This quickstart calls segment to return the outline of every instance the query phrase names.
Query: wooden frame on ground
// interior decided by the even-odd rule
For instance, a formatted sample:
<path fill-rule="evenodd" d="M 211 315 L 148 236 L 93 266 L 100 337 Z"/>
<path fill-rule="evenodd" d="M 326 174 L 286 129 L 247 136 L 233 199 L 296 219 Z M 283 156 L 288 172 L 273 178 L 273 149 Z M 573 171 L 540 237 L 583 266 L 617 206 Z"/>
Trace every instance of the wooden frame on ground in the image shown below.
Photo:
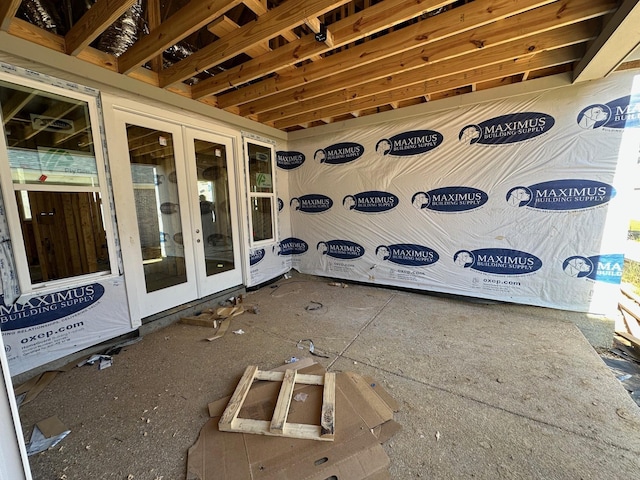
<path fill-rule="evenodd" d="M 323 375 L 317 375 L 299 374 L 295 369 L 289 369 L 284 372 L 260 371 L 257 366 L 248 366 L 236 388 L 218 424 L 220 431 L 238 432 L 328 441 L 334 441 L 335 420 L 335 373 L 328 372 Z M 273 416 L 271 421 L 237 418 L 254 380 L 278 381 L 282 383 Z M 320 425 L 288 423 L 287 418 L 294 389 L 296 383 L 301 384 L 323 386 L 323 398 Z"/>

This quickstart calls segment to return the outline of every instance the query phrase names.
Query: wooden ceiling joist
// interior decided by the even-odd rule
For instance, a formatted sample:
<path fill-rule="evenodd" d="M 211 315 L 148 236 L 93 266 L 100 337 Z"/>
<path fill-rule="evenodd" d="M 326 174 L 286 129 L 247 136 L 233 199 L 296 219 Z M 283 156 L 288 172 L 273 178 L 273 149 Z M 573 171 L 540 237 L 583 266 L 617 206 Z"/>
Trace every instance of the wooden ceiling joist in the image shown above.
<path fill-rule="evenodd" d="M 355 86 L 360 80 L 364 81 L 387 77 L 398 72 L 404 72 L 462 55 L 478 53 L 505 43 L 549 31 L 557 26 L 569 27 L 579 20 L 592 19 L 597 15 L 604 15 L 613 3 L 605 4 L 598 0 L 600 6 L 595 9 L 586 8 L 588 3 L 596 3 L 592 0 L 580 0 L 576 9 L 567 12 L 567 16 L 558 17 L 552 9 L 549 13 L 551 19 L 543 22 L 540 13 L 546 13 L 543 8 L 508 18 L 500 22 L 484 26 L 470 32 L 462 33 L 385 59 L 372 64 L 366 63 L 359 67 L 348 69 L 338 74 L 334 73 L 328 81 L 313 80 L 294 90 L 283 91 L 271 96 L 267 96 L 241 106 L 240 111 L 241 115 L 250 113 L 254 114 L 270 110 L 276 106 L 281 107 L 328 92 L 330 87 L 333 91 Z M 219 105 L 225 105 L 225 96 L 218 96 Z M 589 27 L 597 31 L 598 24 L 590 22 Z M 483 48 L 477 48 L 480 42 Z"/>
<path fill-rule="evenodd" d="M 472 69 L 535 55 L 541 52 L 581 43 L 593 37 L 593 29 L 592 20 L 530 37 L 525 39 L 508 42 L 502 45 L 487 49 L 474 55 L 465 55 L 400 73 L 365 82 L 357 86 L 346 88 L 337 88 L 327 85 L 328 82 L 320 82 L 329 93 L 318 95 L 309 100 L 299 101 L 287 107 L 281 108 L 258 115 L 258 121 L 265 123 L 338 104 L 406 86 L 420 83 L 426 79 L 432 80 L 440 77 L 459 73 Z"/>
<path fill-rule="evenodd" d="M 119 71 L 126 74 L 150 60 L 181 40 L 205 26 L 218 17 L 241 2 L 240 0 L 212 0 L 207 2 L 192 0 L 160 25 L 159 27 L 140 39 L 119 58 Z"/>
<path fill-rule="evenodd" d="M 193 90 L 194 98 L 201 98 L 206 96 L 220 93 L 232 87 L 236 87 L 265 75 L 293 65 L 330 50 L 326 44 L 317 42 L 313 35 L 307 35 L 294 42 L 279 48 L 268 54 L 244 63 L 225 72 L 200 82 Z M 360 39 L 367 35 L 379 32 L 392 26 L 452 2 L 454 0 L 428 0 L 424 2 L 408 2 L 404 0 L 385 0 L 363 11 L 332 24 L 328 28 L 334 38 L 334 46 L 342 46 Z"/>
<path fill-rule="evenodd" d="M 0 30 L 8 30 L 10 25 L 18 10 L 21 4 L 21 0 L 3 0 L 0 4 Z"/>
<path fill-rule="evenodd" d="M 572 71 L 575 82 L 603 77 L 614 71 L 640 67 L 640 56 L 628 54 L 640 44 L 640 0 L 306 0 L 302 2 L 295 0 L 145 0 L 141 5 L 148 29 L 120 58 L 91 46 L 100 35 L 116 22 L 136 0 L 92 0 L 92 7 L 73 25 L 63 25 L 64 37 L 23 20 L 28 17 L 19 0 L 0 1 L 0 37 L 16 37 L 58 52 L 46 64 L 55 68 L 60 54 L 75 56 L 78 60 L 125 75 L 134 80 L 201 102 L 207 108 L 217 108 L 288 132 L 500 86 Z M 187 57 L 163 69 L 164 51 L 173 46 L 182 46 L 185 40 L 194 47 Z M 5 117 L 30 99 L 20 95 L 3 105 Z M 0 42 L 0 50 L 12 55 L 25 56 L 13 50 L 20 42 Z M 58 142 L 76 141 L 59 136 Z"/>
<path fill-rule="evenodd" d="M 146 8 L 148 26 L 150 32 L 154 32 L 162 23 L 162 15 L 160 3 L 160 0 L 147 0 L 147 10 Z M 151 58 L 150 62 L 152 71 L 159 72 L 163 67 L 163 62 L 162 53 Z"/>
<path fill-rule="evenodd" d="M 271 124 L 276 128 L 285 129 L 309 122 L 317 118 L 323 118 L 387 104 L 391 102 L 424 95 L 431 95 L 435 93 L 463 87 L 473 82 L 490 80 L 520 73 L 524 71 L 572 62 L 580 58 L 584 53 L 584 46 L 571 46 L 565 48 L 542 53 L 520 60 L 510 60 L 494 65 L 432 80 L 427 80 L 421 83 L 346 102 L 326 108 L 321 108 L 298 116 L 276 121 Z"/>
<path fill-rule="evenodd" d="M 207 28 L 210 32 L 219 37 L 223 37 L 240 29 L 239 25 L 225 15 L 223 15 L 208 25 Z M 262 55 L 271 51 L 267 42 L 262 42 L 247 49 L 244 53 L 253 58 Z"/>
<path fill-rule="evenodd" d="M 243 0 L 244 5 L 254 12 L 257 16 L 261 16 L 267 13 L 268 9 L 266 0 Z M 298 35 L 292 30 L 285 30 L 280 34 L 283 38 L 289 42 L 294 41 L 299 39 Z"/>
<path fill-rule="evenodd" d="M 86 47 L 109 27 L 114 22 L 132 6 L 138 0 L 97 0 L 73 26 L 65 36 L 66 53 L 75 56 Z"/>
<path fill-rule="evenodd" d="M 263 85 L 263 81 L 217 97 L 222 109 L 226 106 L 242 104 L 272 94 L 303 85 L 310 78 L 316 80 L 323 77 L 329 77 L 361 65 L 373 63 L 394 55 L 446 38 L 462 31 L 473 29 L 522 12 L 526 6 L 530 9 L 547 4 L 550 0 L 521 0 L 517 2 L 507 2 L 496 5 L 494 9 L 479 8 L 476 4 L 485 2 L 473 2 L 437 16 L 438 21 L 430 28 L 435 17 L 414 24 L 331 56 L 320 62 L 315 62 L 301 68 L 290 74 L 280 76 Z"/>
<path fill-rule="evenodd" d="M 165 86 L 182 81 L 188 78 L 234 57 L 257 44 L 275 37 L 286 31 L 302 24 L 307 17 L 321 15 L 349 1 L 350 0 L 307 0 L 304 2 L 288 1 L 262 15 L 258 19 L 243 26 L 238 30 L 229 34 L 224 37 L 197 51 L 185 59 L 164 70 L 160 76 L 161 86 Z"/>

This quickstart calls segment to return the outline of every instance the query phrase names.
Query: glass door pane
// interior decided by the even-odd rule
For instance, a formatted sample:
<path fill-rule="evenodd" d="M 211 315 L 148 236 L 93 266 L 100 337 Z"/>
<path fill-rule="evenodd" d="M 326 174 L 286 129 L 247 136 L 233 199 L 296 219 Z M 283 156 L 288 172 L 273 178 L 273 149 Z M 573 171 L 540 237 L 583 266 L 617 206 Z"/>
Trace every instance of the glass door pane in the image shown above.
<path fill-rule="evenodd" d="M 195 159 L 197 174 L 197 184 L 199 200 L 199 207 L 202 226 L 202 237 L 204 245 L 204 257 L 206 276 L 212 276 L 235 268 L 233 235 L 231 217 L 231 205 L 229 187 L 229 176 L 227 168 L 227 154 L 225 145 L 206 141 L 194 138 Z"/>
<path fill-rule="evenodd" d="M 146 290 L 152 292 L 187 282 L 184 247 L 176 171 L 173 137 L 171 133 L 135 125 L 126 124 L 131 173 L 134 193 L 134 204 L 137 218 Z"/>

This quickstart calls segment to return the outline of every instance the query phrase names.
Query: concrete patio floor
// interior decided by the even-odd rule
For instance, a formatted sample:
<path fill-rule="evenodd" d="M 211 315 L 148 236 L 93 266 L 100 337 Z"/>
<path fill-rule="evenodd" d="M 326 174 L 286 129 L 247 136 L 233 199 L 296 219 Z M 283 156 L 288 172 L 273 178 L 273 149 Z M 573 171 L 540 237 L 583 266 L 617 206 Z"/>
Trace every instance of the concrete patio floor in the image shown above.
<path fill-rule="evenodd" d="M 390 471 L 394 479 L 428 478 L 435 479 L 636 479 L 640 470 L 640 410 L 568 315 L 581 316 L 542 308 L 474 302 L 362 285 L 331 286 L 327 279 L 297 274 L 247 295 L 245 305 L 258 305 L 260 313 L 235 316 L 225 337 L 211 342 L 203 340 L 213 332 L 205 327 L 174 324 L 145 336 L 143 340 L 115 355 L 113 367 L 99 371 L 96 366 L 87 366 L 60 373 L 42 394 L 19 410 L 27 440 L 34 423 L 56 414 L 72 432 L 57 447 L 30 458 L 34 480 L 84 480 L 93 479 L 174 480 L 185 479 L 187 451 L 208 418 L 206 404 L 231 393 L 246 366 L 253 363 L 263 370 L 282 365 L 285 359 L 310 355 L 295 346 L 300 339 L 312 339 L 317 351 L 330 358 L 312 357 L 331 371 L 353 371 L 375 377 L 402 405 L 395 417 L 403 429 L 384 446 L 391 460 Z M 232 334 L 241 328 L 246 334 Z"/>

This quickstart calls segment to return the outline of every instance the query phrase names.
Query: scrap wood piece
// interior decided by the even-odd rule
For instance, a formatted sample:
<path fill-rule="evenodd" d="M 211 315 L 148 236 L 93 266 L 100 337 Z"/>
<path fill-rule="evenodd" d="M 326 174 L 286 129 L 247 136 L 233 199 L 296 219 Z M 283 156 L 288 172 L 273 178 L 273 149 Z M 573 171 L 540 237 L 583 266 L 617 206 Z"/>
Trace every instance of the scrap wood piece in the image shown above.
<path fill-rule="evenodd" d="M 211 309 L 207 309 L 197 315 L 185 317 L 181 318 L 179 322 L 184 324 L 196 326 L 209 327 L 216 328 L 219 320 L 223 320 L 229 318 L 239 315 L 245 312 L 244 306 L 234 306 L 232 307 L 220 307 L 215 310 Z"/>
<path fill-rule="evenodd" d="M 207 313 L 203 313 L 196 316 L 182 317 L 179 321 L 179 323 L 188 325 L 204 327 L 212 328 L 216 328 L 217 324 L 217 319 L 214 315 Z"/>
<path fill-rule="evenodd" d="M 258 366 L 246 366 L 245 371 L 232 396 L 227 407 L 224 412 L 219 422 L 219 426 L 220 430 L 224 431 L 226 427 L 231 428 L 233 421 L 237 418 L 243 403 L 250 389 L 254 379 L 258 371 Z"/>
<path fill-rule="evenodd" d="M 243 306 L 233 306 L 231 307 L 220 307 L 215 310 L 215 314 L 221 319 L 233 317 L 242 314 L 245 310 Z"/>
<path fill-rule="evenodd" d="M 328 441 L 333 441 L 335 426 L 335 374 L 327 372 L 323 375 L 312 375 L 298 374 L 293 368 L 281 372 L 259 371 L 257 366 L 248 366 L 222 415 L 218 425 L 220 431 L 251 433 L 265 435 Z M 312 425 L 286 422 L 294 388 L 296 383 L 323 386 L 323 401 L 320 425 Z M 282 381 L 275 410 L 271 420 L 260 420 L 240 418 L 238 416 L 249 391 L 254 380 Z"/>
<path fill-rule="evenodd" d="M 618 305 L 622 310 L 627 312 L 633 316 L 636 320 L 640 321 L 640 306 L 635 301 L 628 298 L 620 297 Z"/>
<path fill-rule="evenodd" d="M 638 338 L 632 335 L 625 332 L 616 332 L 616 336 L 617 335 L 623 338 L 631 343 L 634 347 L 639 348 L 640 348 L 640 338 Z"/>
<path fill-rule="evenodd" d="M 621 309 L 622 317 L 624 321 L 623 330 L 625 329 L 632 335 L 640 338 L 640 322 L 633 316 L 626 311 Z"/>
<path fill-rule="evenodd" d="M 211 341 L 215 340 L 224 336 L 229 327 L 231 322 L 231 318 L 227 318 L 223 320 L 222 320 L 215 335 L 211 337 L 207 338 L 207 341 Z"/>
<path fill-rule="evenodd" d="M 335 373 L 327 372 L 324 377 L 323 402 L 321 412 L 321 437 L 328 437 L 333 438 L 335 433 L 335 428 L 334 424 L 335 420 Z"/>
<path fill-rule="evenodd" d="M 620 289 L 623 294 L 632 300 L 633 300 L 638 304 L 640 304 L 640 295 L 636 294 L 634 285 L 626 283 L 622 283 L 620 286 Z"/>
<path fill-rule="evenodd" d="M 296 375 L 296 370 L 286 370 L 283 379 L 273 416 L 269 427 L 270 431 L 281 435 L 284 434 L 284 428 L 287 418 L 292 398 Z"/>
<path fill-rule="evenodd" d="M 16 397 L 25 394 L 25 395 L 20 403 L 20 406 L 24 405 L 35 399 L 57 375 L 59 371 L 46 371 L 40 375 L 32 378 L 26 382 L 18 386 L 13 390 Z"/>

